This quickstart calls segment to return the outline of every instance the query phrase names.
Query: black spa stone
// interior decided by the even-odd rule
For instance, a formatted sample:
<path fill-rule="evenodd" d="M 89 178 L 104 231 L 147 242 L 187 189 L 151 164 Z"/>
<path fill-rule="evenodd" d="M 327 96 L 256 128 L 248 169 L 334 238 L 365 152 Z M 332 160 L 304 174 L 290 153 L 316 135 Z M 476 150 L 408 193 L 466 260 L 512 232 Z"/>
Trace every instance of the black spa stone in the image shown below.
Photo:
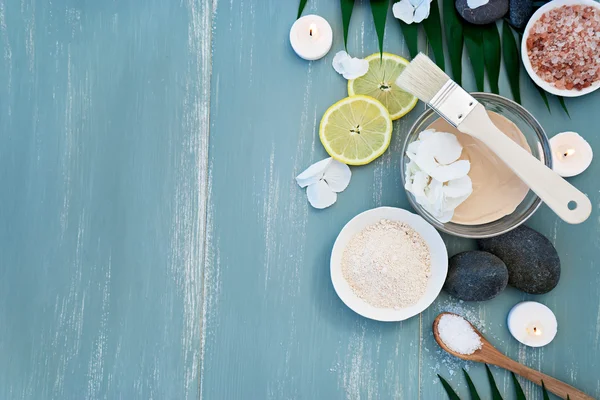
<path fill-rule="evenodd" d="M 468 22 L 479 25 L 485 25 L 500 19 L 509 11 L 509 0 L 490 0 L 487 4 L 471 9 L 468 5 L 467 0 L 456 0 L 455 6 L 460 16 Z"/>
<path fill-rule="evenodd" d="M 561 272 L 560 261 L 557 251 L 548 239 L 536 231 L 525 226 L 521 226 L 508 233 L 492 238 L 478 240 L 479 248 L 495 255 L 505 263 L 508 269 L 509 277 L 509 285 L 530 294 L 544 294 L 555 288 L 559 281 Z"/>
<path fill-rule="evenodd" d="M 445 283 L 444 288 L 448 293 L 457 298 L 466 301 L 484 301 L 494 298 L 504 290 L 508 282 L 508 271 L 506 265 L 497 257 L 490 253 L 479 251 L 467 251 L 456 255 L 450 258 L 448 275 Z"/>
<path fill-rule="evenodd" d="M 534 5 L 532 0 L 509 0 L 509 15 L 508 20 L 511 25 L 517 28 L 522 29 L 524 28 L 531 17 L 533 13 L 534 9 Z"/>

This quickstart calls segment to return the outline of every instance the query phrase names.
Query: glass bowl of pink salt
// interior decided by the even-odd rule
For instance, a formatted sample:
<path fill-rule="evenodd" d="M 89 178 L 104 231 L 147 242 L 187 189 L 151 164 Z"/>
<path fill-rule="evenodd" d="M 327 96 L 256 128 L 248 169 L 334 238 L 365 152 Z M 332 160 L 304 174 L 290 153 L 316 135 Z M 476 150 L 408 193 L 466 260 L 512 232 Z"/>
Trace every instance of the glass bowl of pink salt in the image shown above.
<path fill-rule="evenodd" d="M 405 191 L 409 201 L 414 210 L 440 231 L 456 236 L 470 238 L 483 238 L 496 236 L 507 232 L 522 224 L 535 213 L 542 203 L 538 196 L 532 191 L 486 146 L 476 139 L 458 131 L 431 109 L 427 109 L 415 122 L 408 133 L 402 148 L 401 167 L 402 185 L 407 188 L 407 166 L 411 161 L 407 153 L 408 146 L 418 139 L 422 132 L 431 129 L 440 132 L 447 132 L 455 135 L 462 147 L 460 159 L 470 161 L 470 168 L 468 175 L 472 183 L 472 193 L 455 209 L 451 219 L 447 222 L 441 222 L 421 204 L 410 190 Z M 551 169 L 552 157 L 548 139 L 541 125 L 528 111 L 518 104 L 501 96 L 487 93 L 472 93 L 472 96 L 485 106 L 492 121 L 500 130 Z"/>
<path fill-rule="evenodd" d="M 521 45 L 521 53 L 524 66 L 532 80 L 540 87 L 550 93 L 560 96 L 575 97 L 590 93 L 600 88 L 600 4 L 592 0 L 554 0 L 544 5 L 535 12 L 525 28 Z"/>

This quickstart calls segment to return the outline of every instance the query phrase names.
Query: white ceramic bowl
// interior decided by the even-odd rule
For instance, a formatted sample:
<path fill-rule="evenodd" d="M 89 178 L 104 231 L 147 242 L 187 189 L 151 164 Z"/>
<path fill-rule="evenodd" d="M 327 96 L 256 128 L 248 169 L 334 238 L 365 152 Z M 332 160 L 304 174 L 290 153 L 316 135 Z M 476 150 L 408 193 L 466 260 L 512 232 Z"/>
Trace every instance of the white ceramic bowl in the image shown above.
<path fill-rule="evenodd" d="M 403 321 L 420 313 L 430 306 L 440 293 L 446 278 L 448 269 L 448 256 L 446 247 L 439 233 L 427 222 L 420 216 L 399 208 L 381 207 L 366 211 L 356 216 L 346 224 L 338 236 L 333 247 L 330 265 L 331 278 L 335 290 L 339 297 L 350 309 L 367 318 L 380 321 Z M 364 301 L 355 294 L 344 277 L 342 271 L 341 262 L 343 253 L 348 243 L 354 235 L 370 225 L 377 223 L 383 219 L 402 222 L 407 224 L 420 234 L 428 245 L 431 255 L 431 275 L 424 296 L 415 304 L 407 308 L 399 309 L 377 308 Z"/>
<path fill-rule="evenodd" d="M 600 10 L 600 3 L 593 0 L 553 0 L 540 8 L 535 12 L 529 21 L 525 29 L 521 44 L 521 50 L 522 60 L 526 70 L 530 77 L 539 87 L 552 94 L 565 97 L 578 97 L 592 92 L 600 88 L 600 80 L 589 87 L 581 90 L 571 89 L 573 90 L 559 89 L 539 77 L 534 71 L 527 53 L 527 48 L 526 43 L 531 29 L 534 23 L 539 20 L 541 16 L 552 9 L 564 6 L 579 5 L 592 6 Z"/>

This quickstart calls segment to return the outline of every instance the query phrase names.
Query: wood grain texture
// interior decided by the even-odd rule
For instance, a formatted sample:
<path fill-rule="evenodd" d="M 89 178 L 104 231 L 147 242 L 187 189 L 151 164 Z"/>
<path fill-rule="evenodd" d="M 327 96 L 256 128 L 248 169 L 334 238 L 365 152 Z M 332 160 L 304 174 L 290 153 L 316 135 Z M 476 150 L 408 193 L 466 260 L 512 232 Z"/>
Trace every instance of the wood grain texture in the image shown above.
<path fill-rule="evenodd" d="M 330 68 L 334 52 L 343 49 L 341 14 L 336 1 L 310 0 L 306 10 L 326 17 L 334 27 L 335 46 L 324 60 L 308 63 L 293 55 L 287 37 L 297 11 L 297 2 L 272 0 L 128 0 L 124 1 L 0 0 L 0 380 L 0 399 L 445 399 L 436 374 L 441 373 L 463 396 L 468 392 L 458 368 L 466 366 L 485 395 L 485 369 L 442 355 L 429 330 L 434 317 L 445 310 L 468 314 L 496 347 L 509 356 L 599 397 L 600 321 L 600 273 L 595 262 L 600 246 L 600 194 L 597 183 L 598 165 L 570 181 L 587 192 L 595 207 L 591 219 L 579 227 L 564 224 L 545 207 L 529 223 L 555 243 L 564 264 L 561 282 L 555 291 L 543 296 L 528 296 L 511 289 L 491 302 L 461 305 L 444 294 L 421 316 L 399 324 L 376 323 L 353 314 L 336 296 L 329 280 L 328 259 L 337 232 L 357 213 L 381 205 L 408 207 L 399 174 L 401 141 L 423 106 L 396 123 L 390 151 L 372 164 L 354 169 L 352 181 L 335 206 L 322 212 L 311 209 L 293 178 L 307 166 L 326 156 L 315 131 L 325 108 L 346 95 L 346 82 Z M 511 339 L 505 325 L 506 313 L 518 300 L 540 300 L 556 311 L 560 332 L 550 347 L 527 349 Z M 573 120 L 557 112 L 550 116 L 530 83 L 523 77 L 523 101 L 551 135 L 564 130 L 577 130 L 597 148 L 600 144 L 596 131 L 600 93 L 567 101 Z M 377 52 L 377 39 L 367 1 L 357 1 L 349 33 L 349 53 L 362 56 Z M 385 50 L 407 55 L 398 25 L 388 22 Z M 444 236 L 451 254 L 474 246 L 473 242 Z M 494 370 L 501 392 L 512 393 L 510 375 Z M 524 384 L 529 399 L 542 399 L 537 386 Z M 465 60 L 465 87 L 475 87 Z M 509 94 L 506 77 L 501 75 L 500 93 Z"/>
<path fill-rule="evenodd" d="M 152 0 L 110 1 L 78 1 L 0 0 L 0 205 L 0 359 L 0 399 L 197 399 L 201 348 L 202 265 L 206 205 L 210 83 L 211 3 L 205 0 L 176 2 Z"/>
<path fill-rule="evenodd" d="M 600 271 L 593 265 L 600 246 L 599 195 L 596 179 L 599 166 L 594 162 L 587 173 L 570 181 L 589 195 L 595 207 L 591 220 L 580 226 L 565 225 L 544 206 L 528 224 L 548 236 L 556 246 L 564 264 L 562 280 L 556 290 L 544 296 L 528 296 L 511 288 L 493 301 L 473 304 L 460 303 L 444 294 L 421 316 L 396 325 L 369 321 L 349 311 L 335 295 L 329 279 L 328 262 L 333 241 L 344 224 L 359 212 L 381 205 L 409 207 L 398 175 L 402 139 L 423 106 L 396 123 L 390 151 L 369 166 L 353 168 L 352 182 L 333 207 L 319 212 L 309 207 L 304 192 L 294 183 L 294 177 L 310 164 L 327 156 L 317 137 L 317 124 L 327 107 L 346 95 L 345 81 L 330 68 L 335 52 L 343 49 L 342 22 L 338 1 L 310 0 L 304 13 L 316 13 L 328 19 L 334 30 L 334 48 L 324 59 L 310 63 L 297 58 L 289 46 L 288 31 L 296 16 L 297 2 L 239 0 L 219 1 L 215 10 L 212 74 L 209 221 L 206 293 L 205 357 L 203 361 L 202 392 L 203 399 L 446 399 L 436 374 L 442 374 L 465 397 L 468 392 L 460 367 L 468 368 L 483 396 L 489 396 L 485 368 L 444 355 L 433 339 L 430 323 L 443 310 L 468 314 L 501 351 L 535 369 L 539 369 L 597 397 L 600 393 L 597 360 L 600 355 Z M 525 348 L 511 338 L 504 319 L 515 302 L 534 298 L 553 308 L 559 320 L 559 334 L 550 346 L 540 349 Z M 523 101 L 551 135 L 568 129 L 580 132 L 595 147 L 600 146 L 595 130 L 598 119 L 594 112 L 600 105 L 600 94 L 567 101 L 573 117 L 571 121 L 557 110 L 550 116 L 527 78 L 522 77 Z M 350 26 L 348 49 L 352 55 L 365 56 L 379 51 L 367 1 L 357 2 Z M 385 51 L 408 55 L 397 24 L 387 23 Z M 513 390 L 510 374 L 492 367 L 501 391 L 511 398 Z M 473 241 L 444 236 L 451 254 L 474 247 Z M 535 384 L 523 384 L 529 399 L 541 399 L 541 392 Z M 465 57 L 464 85 L 470 90 L 476 87 Z M 500 79 L 500 94 L 511 95 L 504 71 Z"/>

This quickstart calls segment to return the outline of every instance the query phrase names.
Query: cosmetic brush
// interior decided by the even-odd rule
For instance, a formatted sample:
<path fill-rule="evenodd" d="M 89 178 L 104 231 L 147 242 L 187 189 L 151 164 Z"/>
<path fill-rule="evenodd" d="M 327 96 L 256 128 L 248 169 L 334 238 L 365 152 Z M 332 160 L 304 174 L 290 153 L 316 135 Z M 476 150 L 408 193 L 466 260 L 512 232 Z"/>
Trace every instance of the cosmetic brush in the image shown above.
<path fill-rule="evenodd" d="M 429 105 L 432 109 L 460 131 L 481 141 L 495 153 L 501 160 L 563 220 L 572 224 L 582 223 L 590 216 L 592 208 L 591 203 L 587 196 L 581 192 L 512 140 L 496 127 L 490 119 L 484 106 L 450 78 L 426 56 L 420 52 L 410 63 L 399 76 L 396 83 L 400 88 L 412 94 Z"/>

